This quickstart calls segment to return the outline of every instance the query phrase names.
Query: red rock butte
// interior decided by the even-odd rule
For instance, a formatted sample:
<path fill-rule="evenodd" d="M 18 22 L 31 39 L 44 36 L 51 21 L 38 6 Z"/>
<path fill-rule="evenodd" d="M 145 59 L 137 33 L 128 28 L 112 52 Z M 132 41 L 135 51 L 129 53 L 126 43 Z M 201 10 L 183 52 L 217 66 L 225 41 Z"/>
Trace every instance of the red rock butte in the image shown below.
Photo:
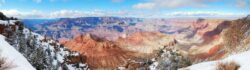
<path fill-rule="evenodd" d="M 66 46 L 70 49 L 74 51 L 78 51 L 79 52 L 87 58 L 85 62 L 89 64 L 89 67 L 94 68 L 105 68 L 114 67 L 118 67 L 118 65 L 124 64 L 127 59 L 131 58 L 132 52 L 129 52 L 122 49 L 112 42 L 110 41 L 98 39 L 93 36 L 89 34 L 84 35 L 86 36 L 81 36 L 77 37 L 73 40 L 64 43 L 65 47 Z"/>
<path fill-rule="evenodd" d="M 103 39 L 99 38 L 96 36 L 89 34 L 83 35 L 75 38 L 75 39 L 65 42 L 64 45 L 71 50 L 80 52 L 81 54 L 82 55 L 86 57 L 86 63 L 88 63 L 89 67 L 92 68 L 116 68 L 120 66 L 124 66 L 129 60 L 137 58 L 142 58 L 138 56 L 140 55 L 141 56 L 145 54 L 153 53 L 153 51 L 158 50 L 165 47 L 163 46 L 169 42 L 170 42 L 170 37 L 167 36 L 163 34 L 161 34 L 157 32 L 147 32 L 143 33 L 136 33 L 132 34 L 132 36 L 125 38 L 120 38 L 119 40 L 115 41 L 110 41 Z M 158 39 L 160 40 L 155 40 Z"/>

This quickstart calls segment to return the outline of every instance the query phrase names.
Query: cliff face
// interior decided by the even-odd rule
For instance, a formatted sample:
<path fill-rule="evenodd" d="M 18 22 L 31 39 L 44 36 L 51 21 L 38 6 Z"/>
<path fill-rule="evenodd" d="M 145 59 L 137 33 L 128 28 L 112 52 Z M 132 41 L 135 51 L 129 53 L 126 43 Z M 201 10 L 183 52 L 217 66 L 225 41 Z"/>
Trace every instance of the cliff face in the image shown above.
<path fill-rule="evenodd" d="M 187 20 L 171 20 L 173 19 L 165 20 L 144 20 L 140 22 L 134 24 L 129 26 L 130 22 L 124 22 L 129 20 L 116 19 L 116 21 L 109 18 L 105 19 L 101 18 L 98 19 L 99 24 L 89 24 L 85 22 L 89 21 L 91 20 L 84 20 L 84 18 L 77 19 L 62 19 L 56 23 L 46 25 L 48 26 L 46 30 L 49 34 L 47 35 L 58 35 L 57 33 L 62 33 L 58 36 L 62 37 L 59 39 L 69 50 L 80 52 L 82 57 L 87 60 L 81 61 L 88 63 L 91 68 L 116 68 L 120 66 L 123 66 L 129 63 L 129 59 L 133 59 L 138 58 L 143 59 L 147 59 L 155 57 L 156 53 L 166 46 L 172 46 L 176 47 L 183 52 L 188 56 L 195 59 L 219 59 L 224 55 L 224 51 L 221 51 L 222 47 L 224 46 L 223 41 L 221 34 L 229 25 L 227 21 L 215 19 L 201 19 L 195 20 L 197 19 Z M 110 26 L 117 28 L 119 30 L 120 26 L 123 32 L 116 31 L 115 29 L 110 28 Z M 88 32 L 84 31 L 85 32 L 82 36 L 79 30 L 85 30 L 87 28 Z M 71 40 L 67 37 L 72 35 L 77 36 Z M 91 26 L 95 26 L 96 28 L 83 27 L 86 25 Z M 66 28 L 70 28 L 70 31 L 60 31 Z M 49 28 L 53 26 L 60 27 L 58 28 Z M 58 31 L 55 33 L 50 31 Z M 67 33 L 69 32 L 75 32 L 73 33 Z M 68 35 L 64 37 L 63 35 Z M 178 43 L 176 46 L 176 41 Z M 79 26 L 80 27 L 74 27 Z"/>
<path fill-rule="evenodd" d="M 27 20 L 29 19 L 24 20 L 25 24 L 29 26 L 33 31 L 42 35 L 46 35 L 48 37 L 52 39 L 57 40 L 64 42 L 64 40 L 69 39 L 73 39 L 74 37 L 78 37 L 79 35 L 86 34 L 90 32 L 95 33 L 100 33 L 97 35 L 105 37 L 107 36 L 108 39 L 113 39 L 114 34 L 118 34 L 118 36 L 120 32 L 124 32 L 124 30 L 125 26 L 129 26 L 134 24 L 134 23 L 139 21 L 141 19 L 135 18 L 128 18 L 110 17 L 80 17 L 78 18 L 64 18 L 49 20 L 45 20 L 42 22 L 39 20 L 38 19 L 36 23 L 35 20 Z M 107 33 L 115 33 L 111 36 L 109 36 L 108 37 Z"/>
<path fill-rule="evenodd" d="M 135 33 L 130 35 L 129 37 L 123 38 L 119 38 L 118 40 L 114 41 L 104 40 L 106 39 L 96 37 L 96 36 L 89 34 L 87 34 L 83 36 L 76 37 L 75 39 L 65 42 L 64 45 L 68 47 L 67 48 L 71 50 L 80 52 L 86 59 L 86 63 L 88 63 L 89 67 L 94 68 L 116 68 L 120 66 L 122 67 L 126 66 L 127 63 L 130 63 L 130 61 L 139 60 L 149 59 L 156 55 L 157 51 L 164 48 L 165 45 L 167 45 L 174 40 L 170 38 L 170 37 L 160 33 L 156 32 L 138 32 L 140 33 Z"/>
<path fill-rule="evenodd" d="M 249 49 L 250 48 L 246 46 L 249 46 L 250 40 L 249 36 L 250 34 L 250 28 L 249 30 L 250 26 L 250 16 L 247 16 L 247 17 L 233 21 L 232 21 L 231 25 L 232 24 L 227 30 L 226 29 L 223 35 L 224 42 L 225 44 L 225 48 L 227 52 L 239 52 L 244 51 Z"/>
<path fill-rule="evenodd" d="M 225 21 L 217 23 L 219 25 L 215 25 L 215 27 L 210 30 L 206 31 L 202 33 L 201 37 L 203 41 L 203 42 L 200 43 L 191 48 L 190 51 L 192 54 L 196 54 L 199 56 L 195 56 L 203 59 L 209 59 L 207 58 L 214 60 L 212 59 L 217 59 L 221 58 L 224 54 L 223 47 L 224 47 L 224 43 L 223 43 L 224 41 L 222 37 L 224 35 L 222 35 L 224 30 L 230 26 L 231 22 L 229 21 Z"/>
<path fill-rule="evenodd" d="M 88 63 L 91 68 L 113 68 L 118 67 L 124 64 L 125 64 L 126 60 L 133 57 L 132 54 L 132 52 L 124 50 L 114 43 L 110 41 L 106 40 L 98 39 L 93 36 L 89 34 L 86 35 L 77 37 L 73 40 L 65 42 L 64 45 L 68 47 L 67 48 L 71 50 L 80 52 L 86 59 L 86 63 Z"/>
<path fill-rule="evenodd" d="M 201 60 L 207 59 L 212 60 L 221 58 L 224 54 L 224 52 L 220 50 L 224 47 L 222 36 L 223 31 L 230 26 L 230 22 L 228 21 L 217 19 L 196 19 L 198 20 L 194 20 L 191 22 L 182 22 L 183 24 L 185 23 L 189 23 L 189 27 L 181 30 L 179 30 L 177 34 L 174 34 L 175 39 L 178 41 L 177 47 L 181 50 L 186 51 L 187 55 L 193 59 L 194 60 L 198 59 L 198 60 L 202 59 Z"/>
<path fill-rule="evenodd" d="M 204 62 L 193 65 L 192 65 L 189 67 L 180 70 L 187 70 L 185 69 L 192 70 L 199 70 L 203 68 L 210 70 L 218 69 L 218 70 L 222 68 L 237 66 L 237 69 L 241 70 L 248 69 L 247 65 L 248 61 L 244 59 L 248 58 L 250 38 L 249 39 L 250 23 L 250 16 L 249 16 L 235 20 L 227 21 L 225 21 L 217 26 L 216 28 L 211 31 L 207 32 L 204 34 L 205 38 L 203 39 L 206 39 L 204 42 L 211 45 L 211 43 L 215 43 L 213 48 L 212 46 L 207 53 L 208 54 L 199 54 L 194 56 L 194 57 L 203 58 L 210 60 L 214 60 L 215 61 Z M 196 48 L 196 50 L 193 50 L 193 52 L 198 50 L 203 48 Z M 217 38 L 209 37 L 210 36 L 215 36 L 216 34 Z M 229 63 L 233 63 L 236 65 L 231 64 Z M 206 40 L 209 40 L 210 41 L 207 41 Z M 211 38 L 213 39 L 208 39 Z"/>
<path fill-rule="evenodd" d="M 237 46 L 244 46 L 249 44 L 249 17 L 237 20 L 233 20 L 211 19 L 144 19 L 140 20 L 135 18 L 126 18 L 104 17 L 88 17 L 84 18 L 66 18 L 57 20 L 53 22 L 42 23 L 43 27 L 39 27 L 36 30 L 38 33 L 46 35 L 60 41 L 60 43 L 67 47 L 70 50 L 80 52 L 81 56 L 75 57 L 73 62 L 84 62 L 88 63 L 91 68 L 116 68 L 121 66 L 136 68 L 149 66 L 153 61 L 148 59 L 154 58 L 158 58 L 155 62 L 159 62 L 163 61 L 162 65 L 163 64 L 168 62 L 160 59 L 170 58 L 168 56 L 173 54 L 168 54 L 168 52 L 177 53 L 174 51 L 170 51 L 171 49 L 164 53 L 163 57 L 159 57 L 159 52 L 162 52 L 164 48 L 169 47 L 175 47 L 180 53 L 180 55 L 184 55 L 186 57 L 190 57 L 193 62 L 197 60 L 215 60 L 220 59 L 224 57 L 233 49 Z M 140 63 L 145 63 L 145 65 L 138 64 Z M 164 65 L 159 67 L 165 67 Z M 172 69 L 170 65 L 170 69 Z M 179 59 L 182 60 L 182 58 Z"/>
<path fill-rule="evenodd" d="M 120 38 L 117 42 L 122 48 L 133 51 L 140 53 L 146 53 L 151 54 L 149 53 L 154 53 L 154 51 L 158 50 L 169 44 L 170 42 L 174 41 L 174 38 L 168 35 L 163 34 L 159 32 L 139 32 L 131 34 L 128 37 L 124 38 Z"/>
<path fill-rule="evenodd" d="M 32 31 L 25 27 L 23 23 L 19 20 L 15 20 L 8 18 L 9 19 L 1 20 L 0 21 L 0 34 L 6 37 L 5 40 L 10 44 L 12 48 L 15 48 L 18 52 L 22 54 L 33 67 L 38 70 L 46 70 L 69 69 L 87 69 L 87 65 L 84 65 L 86 64 L 80 62 L 74 63 L 72 63 L 72 60 L 68 57 L 75 57 L 80 55 L 77 52 L 71 51 L 67 49 L 63 46 L 56 42 L 52 40 L 35 33 L 32 32 Z M 4 45 L 0 47 L 9 47 L 7 46 L 3 46 L 7 44 L 4 44 Z M 14 55 L 8 55 L 13 57 L 17 57 Z M 3 51 L 7 51 L 9 50 L 5 50 Z"/>

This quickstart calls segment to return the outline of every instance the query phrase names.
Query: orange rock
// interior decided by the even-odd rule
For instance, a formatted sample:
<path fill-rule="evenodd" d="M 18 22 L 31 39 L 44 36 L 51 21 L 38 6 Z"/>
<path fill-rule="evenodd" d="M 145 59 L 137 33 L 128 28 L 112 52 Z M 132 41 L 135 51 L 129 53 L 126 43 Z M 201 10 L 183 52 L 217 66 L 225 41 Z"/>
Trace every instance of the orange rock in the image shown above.
<path fill-rule="evenodd" d="M 100 38 L 96 36 L 89 34 L 84 35 L 77 37 L 74 39 L 63 43 L 65 47 L 73 51 L 81 52 L 79 53 L 86 58 L 86 62 L 89 66 L 91 68 L 116 68 L 120 66 L 124 66 L 129 60 L 140 58 L 147 59 L 143 57 L 145 56 L 145 57 L 149 58 L 150 55 L 153 54 L 153 51 L 158 50 L 161 48 L 164 48 L 165 45 L 171 42 L 171 45 L 173 40 L 167 36 L 158 32 L 140 32 L 132 34 L 130 36 L 125 38 L 121 38 L 115 41 L 110 41 L 103 38 Z M 143 55 L 146 54 L 148 55 Z"/>
<path fill-rule="evenodd" d="M 80 52 L 82 55 L 86 56 L 86 63 L 88 63 L 89 67 L 92 68 L 114 68 L 122 65 L 125 64 L 127 59 L 134 57 L 130 55 L 132 55 L 132 52 L 126 51 L 122 49 L 115 44 L 113 42 L 96 38 L 93 36 L 89 34 L 88 34 L 84 36 L 77 37 L 73 40 L 64 43 L 64 44 L 67 48 L 71 49 L 71 50 Z"/>

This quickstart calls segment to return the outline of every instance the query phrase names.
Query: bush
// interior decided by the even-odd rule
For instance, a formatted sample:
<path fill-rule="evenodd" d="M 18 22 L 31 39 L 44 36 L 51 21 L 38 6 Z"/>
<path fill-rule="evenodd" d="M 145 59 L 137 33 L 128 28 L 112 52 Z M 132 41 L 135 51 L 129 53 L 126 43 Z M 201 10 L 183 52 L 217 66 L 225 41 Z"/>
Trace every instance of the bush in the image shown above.
<path fill-rule="evenodd" d="M 0 56 L 0 70 L 8 70 L 14 67 L 14 65 L 13 65 L 5 60 L 7 59 Z"/>
<path fill-rule="evenodd" d="M 217 63 L 217 65 L 216 70 L 238 70 L 240 66 L 241 65 L 239 65 L 233 61 L 224 63 L 221 62 Z"/>

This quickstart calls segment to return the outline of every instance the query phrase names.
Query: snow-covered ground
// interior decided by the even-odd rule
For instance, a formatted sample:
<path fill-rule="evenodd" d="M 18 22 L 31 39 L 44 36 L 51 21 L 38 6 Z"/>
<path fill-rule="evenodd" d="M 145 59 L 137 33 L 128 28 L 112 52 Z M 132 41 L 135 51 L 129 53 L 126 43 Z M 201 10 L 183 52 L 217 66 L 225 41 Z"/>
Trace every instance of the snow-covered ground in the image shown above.
<path fill-rule="evenodd" d="M 11 64 L 15 66 L 9 70 L 35 70 L 33 66 L 26 60 L 26 58 L 13 47 L 7 42 L 6 43 L 5 38 L 4 36 L 0 34 L 0 53 L 1 57 L 7 58 L 6 59 L 6 61 L 11 63 Z"/>
<path fill-rule="evenodd" d="M 9 25 L 7 24 L 14 25 L 16 21 L 19 21 L 17 20 L 11 20 L 7 21 L 6 19 L 6 21 L 2 20 L 0 20 L 0 24 Z"/>
<path fill-rule="evenodd" d="M 4 36 L 0 34 L 0 57 L 3 57 L 7 59 L 7 63 L 13 64 L 14 69 L 13 67 L 11 70 L 35 70 L 35 68 L 41 69 L 44 70 L 61 70 L 66 68 L 66 70 L 83 70 L 87 69 L 87 65 L 83 63 L 79 62 L 80 63 L 75 63 L 69 64 L 65 62 L 69 61 L 68 56 L 72 56 L 70 57 L 76 56 L 80 56 L 80 54 L 76 52 L 71 51 L 65 48 L 55 41 L 54 41 L 50 39 L 46 39 L 46 37 L 44 37 L 36 33 L 34 33 L 28 29 L 24 27 L 22 31 L 9 31 L 14 33 L 16 34 L 10 35 L 14 37 L 10 37 L 6 38 L 8 41 L 9 42 L 6 41 Z M 2 25 L 7 26 L 2 28 L 8 28 L 8 25 L 14 25 L 15 21 L 14 20 L 6 21 L 0 20 L 0 25 Z M 10 43 L 13 43 L 11 47 Z M 23 34 L 25 35 L 21 36 L 19 36 Z M 41 65 L 38 66 L 38 64 L 42 64 Z M 43 54 L 38 54 L 38 53 L 42 53 Z M 40 66 L 42 67 L 39 68 L 39 66 Z M 33 64 L 34 66 L 34 67 L 32 66 Z M 41 51 L 36 51 L 39 50 Z M 21 52 L 20 50 L 21 48 Z M 29 62 L 30 60 L 30 64 Z"/>
<path fill-rule="evenodd" d="M 250 59 L 249 61 L 250 55 L 250 50 L 242 53 L 241 53 L 233 55 L 230 56 L 224 59 L 215 61 L 204 62 L 196 64 L 184 69 L 179 69 L 182 70 L 187 70 L 185 69 L 194 70 L 216 70 L 217 65 L 219 62 L 222 63 L 230 62 L 234 62 L 239 65 L 240 65 L 240 68 L 237 70 L 250 70 L 250 65 L 249 67 L 250 63 Z"/>
<path fill-rule="evenodd" d="M 64 57 L 71 56 L 79 56 L 80 54 L 76 52 L 74 52 L 66 51 L 66 48 L 62 47 L 59 47 L 60 44 L 52 40 L 51 39 L 46 42 L 41 42 L 39 41 L 44 39 L 46 38 L 36 33 L 33 33 L 32 31 L 32 35 L 36 36 L 38 40 L 37 39 L 37 43 L 41 44 L 43 47 L 42 47 L 46 52 L 46 50 L 50 50 L 50 55 L 47 57 L 56 57 L 56 59 L 52 59 L 52 63 L 54 66 L 58 66 L 56 65 L 61 64 L 65 62 L 65 60 L 68 60 Z M 75 67 L 75 65 L 73 64 L 68 64 L 65 66 L 67 66 L 69 70 L 87 70 L 87 64 L 79 63 L 79 68 Z M 27 36 L 29 34 L 29 30 L 25 28 L 24 31 L 24 32 Z M 49 45 L 52 43 L 56 43 L 58 46 Z M 60 67 L 59 70 L 62 70 Z M 26 30 L 28 31 L 25 31 Z"/>

